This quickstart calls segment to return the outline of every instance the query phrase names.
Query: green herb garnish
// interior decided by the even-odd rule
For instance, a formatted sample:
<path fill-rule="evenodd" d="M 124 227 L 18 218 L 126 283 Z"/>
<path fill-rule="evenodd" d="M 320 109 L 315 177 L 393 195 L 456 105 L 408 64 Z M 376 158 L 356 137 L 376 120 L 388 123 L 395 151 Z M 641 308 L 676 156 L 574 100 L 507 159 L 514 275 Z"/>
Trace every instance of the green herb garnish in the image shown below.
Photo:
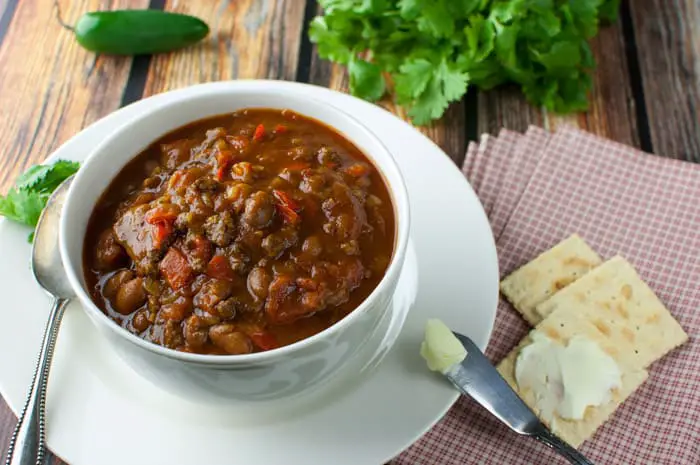
<path fill-rule="evenodd" d="M 10 189 L 6 196 L 0 195 L 0 215 L 18 223 L 32 227 L 36 227 L 39 217 L 51 194 L 63 181 L 75 173 L 81 165 L 77 162 L 60 160 L 50 165 L 36 165 L 31 167 L 24 173 L 17 178 L 14 187 Z"/>
<path fill-rule="evenodd" d="M 325 12 L 312 21 L 309 33 L 321 57 L 348 66 L 351 94 L 374 102 L 384 96 L 386 88 L 385 73 L 391 77 L 396 102 L 408 108 L 408 114 L 416 124 L 424 124 L 441 116 L 451 102 L 461 99 L 470 84 L 484 90 L 506 82 L 518 83 L 531 103 L 559 113 L 585 110 L 588 106 L 588 93 L 592 84 L 590 73 L 595 64 L 588 41 L 597 34 L 600 21 L 615 20 L 620 0 L 318 0 Z"/>

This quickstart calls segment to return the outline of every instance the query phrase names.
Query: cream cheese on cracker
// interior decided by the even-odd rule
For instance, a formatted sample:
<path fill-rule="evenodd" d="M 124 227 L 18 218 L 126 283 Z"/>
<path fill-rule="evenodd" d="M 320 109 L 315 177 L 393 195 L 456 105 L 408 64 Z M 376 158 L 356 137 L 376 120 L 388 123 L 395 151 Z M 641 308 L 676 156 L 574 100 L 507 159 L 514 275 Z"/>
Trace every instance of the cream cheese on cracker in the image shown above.
<path fill-rule="evenodd" d="M 555 412 L 563 419 L 576 420 L 583 420 L 587 408 L 602 405 L 611 399 L 612 390 L 621 388 L 622 382 L 620 369 L 615 360 L 602 350 L 598 344 L 583 336 L 576 336 L 569 341 L 568 345 L 564 346 L 550 339 L 546 335 L 534 330 L 530 336 L 533 341 L 522 349 L 516 361 L 515 377 L 521 391 L 531 390 L 535 396 L 537 405 L 543 417 L 551 421 Z"/>

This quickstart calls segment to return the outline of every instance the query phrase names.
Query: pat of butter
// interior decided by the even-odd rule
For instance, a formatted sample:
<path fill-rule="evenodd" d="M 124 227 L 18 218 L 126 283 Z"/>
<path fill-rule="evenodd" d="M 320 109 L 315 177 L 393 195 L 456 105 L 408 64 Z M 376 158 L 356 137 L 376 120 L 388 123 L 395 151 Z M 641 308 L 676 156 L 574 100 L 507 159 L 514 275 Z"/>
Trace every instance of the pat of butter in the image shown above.
<path fill-rule="evenodd" d="M 450 367 L 464 360 L 467 355 L 467 351 L 461 343 L 454 335 L 450 329 L 441 321 L 436 319 L 431 319 L 427 321 L 425 329 L 425 338 L 421 345 L 420 352 L 421 356 L 425 359 L 430 370 L 446 373 Z"/>
<path fill-rule="evenodd" d="M 587 407 L 601 405 L 609 401 L 612 390 L 621 387 L 621 372 L 615 360 L 602 350 L 598 344 L 582 336 L 573 337 L 566 347 L 557 343 L 535 330 L 531 334 L 532 343 L 522 349 L 516 361 L 515 374 L 516 380 L 521 391 L 530 390 L 535 396 L 537 405 L 544 418 L 551 421 L 553 413 L 557 413 L 561 418 L 573 420 L 583 419 Z"/>

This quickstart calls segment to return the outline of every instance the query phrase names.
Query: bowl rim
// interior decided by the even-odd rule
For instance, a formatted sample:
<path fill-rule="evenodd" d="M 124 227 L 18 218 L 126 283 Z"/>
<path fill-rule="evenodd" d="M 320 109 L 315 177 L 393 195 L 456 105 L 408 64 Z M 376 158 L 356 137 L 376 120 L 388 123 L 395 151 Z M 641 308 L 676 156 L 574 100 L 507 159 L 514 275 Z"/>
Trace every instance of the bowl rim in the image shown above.
<path fill-rule="evenodd" d="M 236 355 L 201 354 L 178 351 L 146 340 L 118 325 L 99 309 L 83 284 L 84 272 L 82 254 L 86 230 L 79 235 L 68 235 L 69 226 L 67 219 L 68 215 L 62 213 L 59 228 L 59 247 L 68 279 L 84 309 L 90 315 L 93 322 L 99 322 L 120 337 L 154 354 L 186 362 L 211 365 L 246 365 L 270 362 L 304 349 L 337 333 L 364 314 L 382 291 L 401 271 L 409 240 L 410 222 L 410 213 L 407 189 L 403 175 L 394 156 L 377 135 L 354 116 L 332 104 L 316 98 L 274 88 L 238 86 L 234 84 L 223 88 L 211 88 L 195 95 L 184 95 L 141 114 L 117 128 L 88 154 L 81 168 L 77 173 L 67 195 L 64 208 L 70 208 L 83 180 L 94 166 L 99 166 L 101 155 L 117 139 L 125 136 L 145 119 L 153 117 L 198 100 L 221 94 L 230 96 L 242 93 L 255 93 L 280 96 L 282 100 L 293 101 L 301 108 L 306 105 L 333 112 L 376 146 L 375 150 L 383 152 L 383 159 L 380 163 L 373 155 L 360 148 L 354 138 L 322 119 L 307 115 L 303 110 L 293 109 L 296 113 L 325 125 L 336 131 L 363 152 L 378 170 L 383 178 L 392 200 L 395 214 L 396 234 L 394 249 L 389 265 L 381 280 L 364 300 L 344 318 L 314 335 L 288 345 L 267 351 Z M 75 268 L 68 247 L 68 242 L 78 239 L 69 236 L 79 237 L 81 255 Z M 276 107 L 267 105 L 258 107 L 248 106 L 244 108 L 268 108 L 282 110 L 291 108 L 282 104 Z M 155 138 L 144 143 L 144 147 L 171 131 L 189 123 L 171 128 Z M 137 152 L 120 164 L 120 170 L 140 152 Z M 100 196 L 89 202 L 91 215 Z M 212 114 L 192 118 L 191 122 L 216 116 Z M 390 184 L 386 174 L 388 170 L 393 171 L 394 178 Z"/>

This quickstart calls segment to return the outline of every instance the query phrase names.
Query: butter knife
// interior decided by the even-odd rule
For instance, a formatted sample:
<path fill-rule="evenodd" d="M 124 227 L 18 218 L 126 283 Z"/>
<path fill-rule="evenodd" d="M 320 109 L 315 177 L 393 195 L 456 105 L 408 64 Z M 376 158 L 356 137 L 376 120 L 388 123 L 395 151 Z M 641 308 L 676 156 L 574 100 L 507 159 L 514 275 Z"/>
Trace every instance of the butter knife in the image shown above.
<path fill-rule="evenodd" d="M 467 350 L 467 355 L 465 359 L 449 368 L 445 375 L 454 386 L 464 394 L 469 396 L 514 431 L 522 435 L 530 436 L 549 447 L 567 459 L 571 464 L 584 465 L 593 465 L 591 461 L 587 459 L 579 452 L 548 430 L 501 376 L 491 363 L 470 338 L 455 332 L 455 335 Z"/>

